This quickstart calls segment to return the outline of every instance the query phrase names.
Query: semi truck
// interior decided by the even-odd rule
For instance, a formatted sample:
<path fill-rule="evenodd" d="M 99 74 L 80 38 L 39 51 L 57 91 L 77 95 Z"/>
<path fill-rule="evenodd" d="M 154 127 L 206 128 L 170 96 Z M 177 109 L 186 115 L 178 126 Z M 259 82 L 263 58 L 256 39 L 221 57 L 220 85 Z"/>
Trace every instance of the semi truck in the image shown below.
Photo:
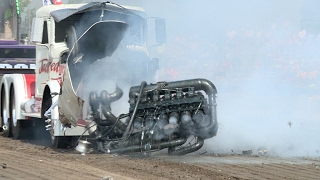
<path fill-rule="evenodd" d="M 216 88 L 212 82 L 206 79 L 192 79 L 168 82 L 166 81 L 154 82 L 154 77 L 159 65 L 159 60 L 155 58 L 150 58 L 148 40 L 148 16 L 141 7 L 123 6 L 109 2 L 94 2 L 79 4 L 64 4 L 43 6 L 37 10 L 32 24 L 31 39 L 34 49 L 34 59 L 25 64 L 34 64 L 34 68 L 27 67 L 28 73 L 18 72 L 17 68 L 11 68 L 11 73 L 4 73 L 0 84 L 1 104 L 1 118 L 0 125 L 3 135 L 17 139 L 32 136 L 45 130 L 52 147 L 57 148 L 75 147 L 79 152 L 88 153 L 91 146 L 104 153 L 124 153 L 139 152 L 148 153 L 167 148 L 170 155 L 182 155 L 199 150 L 203 145 L 205 139 L 211 138 L 217 134 L 218 128 L 216 106 Z M 165 21 L 159 17 L 154 19 L 157 44 L 166 42 Z"/>

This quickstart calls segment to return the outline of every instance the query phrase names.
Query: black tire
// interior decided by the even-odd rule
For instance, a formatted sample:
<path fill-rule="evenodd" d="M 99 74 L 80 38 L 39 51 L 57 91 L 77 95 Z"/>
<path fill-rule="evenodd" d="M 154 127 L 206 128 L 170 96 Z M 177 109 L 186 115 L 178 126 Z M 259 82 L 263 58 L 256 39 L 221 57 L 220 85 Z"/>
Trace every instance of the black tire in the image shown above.
<path fill-rule="evenodd" d="M 11 122 L 10 118 L 8 118 L 9 112 L 8 106 L 7 108 L 6 105 L 5 93 L 2 89 L 1 100 L 1 125 L 2 125 L 1 129 L 3 133 L 1 134 L 5 137 L 12 137 L 12 134 L 10 122 Z"/>
<path fill-rule="evenodd" d="M 14 92 L 14 88 L 12 88 L 10 94 L 10 100 L 9 104 L 10 108 L 9 107 L 10 119 L 10 125 L 12 133 L 13 138 L 16 139 L 26 139 L 31 138 L 32 134 L 32 121 L 30 120 L 20 120 L 16 119 L 15 113 L 16 109 L 15 99 Z"/>
<path fill-rule="evenodd" d="M 73 136 L 54 136 L 54 139 L 52 139 L 52 145 L 54 148 L 61 149 L 68 149 L 73 147 L 74 146 L 73 141 Z"/>
<path fill-rule="evenodd" d="M 4 124 L 3 118 L 2 121 L 1 125 L 2 123 L 2 129 L 1 127 L 2 131 L 2 136 L 7 137 L 12 137 L 11 125 L 9 124 L 11 124 L 10 120 L 11 122 L 10 118 L 7 118 L 6 122 L 8 123 Z"/>
<path fill-rule="evenodd" d="M 46 92 L 45 90 L 41 113 L 42 114 L 42 118 L 37 124 L 38 128 L 43 129 L 49 137 L 49 138 L 51 142 L 51 147 L 57 149 L 61 149 L 68 148 L 72 146 L 73 138 L 72 136 L 56 136 L 52 135 L 54 134 L 53 130 L 49 131 L 47 131 L 45 130 L 45 126 L 48 125 L 45 121 L 44 115 L 45 111 L 51 107 L 52 103 L 51 95 L 49 90 L 47 90 Z M 52 128 L 54 128 L 53 126 Z"/>
<path fill-rule="evenodd" d="M 33 130 L 32 125 L 33 125 L 31 120 L 18 120 L 16 125 L 15 127 L 13 123 L 11 118 L 10 121 L 11 119 L 12 134 L 14 139 L 29 139 L 33 138 Z"/>
<path fill-rule="evenodd" d="M 18 139 L 20 136 L 20 124 L 18 120 L 16 119 L 15 112 L 15 102 L 14 89 L 12 86 L 10 93 L 9 109 L 10 119 L 10 126 L 12 133 L 14 139 Z"/>
<path fill-rule="evenodd" d="M 13 118 L 9 119 L 12 121 L 10 123 L 11 127 L 14 140 L 15 139 L 21 139 L 22 135 L 22 133 L 20 133 L 20 123 L 21 125 L 20 121 L 17 121 L 16 125 L 14 125 L 13 120 Z"/>

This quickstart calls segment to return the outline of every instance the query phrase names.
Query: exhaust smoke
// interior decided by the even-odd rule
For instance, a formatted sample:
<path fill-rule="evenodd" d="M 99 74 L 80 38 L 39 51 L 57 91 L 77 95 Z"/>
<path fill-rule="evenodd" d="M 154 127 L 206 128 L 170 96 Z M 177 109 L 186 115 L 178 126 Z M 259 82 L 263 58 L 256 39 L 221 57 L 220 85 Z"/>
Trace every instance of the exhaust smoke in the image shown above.
<path fill-rule="evenodd" d="M 192 78 L 206 78 L 213 82 L 219 90 L 217 101 L 218 107 L 219 130 L 217 136 L 206 141 L 204 149 L 212 153 L 230 153 L 235 152 L 240 154 L 244 150 L 252 149 L 254 153 L 263 152 L 267 149 L 267 154 L 285 156 L 320 156 L 320 146 L 317 140 L 320 127 L 319 112 L 320 103 L 319 92 L 319 53 L 320 37 L 319 24 L 320 16 L 317 9 L 320 3 L 316 0 L 293 1 L 285 0 L 280 2 L 273 0 L 249 1 L 245 0 L 237 2 L 228 0 L 221 2 L 205 0 L 198 3 L 188 0 L 183 2 L 168 0 L 158 1 L 156 6 L 150 1 L 137 0 L 133 2 L 118 0 L 113 2 L 121 4 L 141 6 L 151 15 L 165 18 L 167 23 L 167 43 L 159 47 L 153 48 L 150 54 L 160 59 L 160 68 L 157 74 L 157 80 L 162 81 L 182 80 Z M 122 89 L 124 96 L 111 104 L 112 113 L 117 116 L 128 109 L 128 98 L 129 88 L 133 85 L 138 85 L 146 77 L 132 74 L 136 74 L 139 64 L 124 62 L 122 66 L 111 67 L 104 62 L 120 61 L 124 59 L 126 54 L 121 51 L 127 47 L 120 42 L 118 49 L 109 57 L 100 60 L 94 63 L 92 68 L 86 70 L 83 80 L 92 79 L 88 81 L 83 97 L 87 96 L 91 90 L 115 92 L 117 85 Z M 163 130 L 165 126 L 169 124 L 167 116 L 158 126 Z M 63 3 L 71 3 L 76 1 L 68 0 Z M 35 1 L 30 4 L 38 7 Z M 108 79 L 101 75 L 109 74 Z M 90 1 L 80 0 L 77 3 Z M 84 59 L 87 52 L 79 52 L 84 54 Z"/>
<path fill-rule="evenodd" d="M 151 2 L 141 1 L 130 2 L 118 0 L 117 3 L 142 6 L 148 13 L 167 19 L 167 29 L 168 43 L 154 50 L 160 60 L 160 69 L 157 74 L 157 79 L 164 81 L 180 80 L 190 78 L 206 78 L 212 81 L 219 90 L 217 101 L 218 107 L 219 130 L 217 136 L 206 141 L 205 147 L 208 152 L 219 153 L 240 153 L 245 150 L 251 149 L 257 154 L 262 151 L 270 155 L 289 156 L 320 156 L 320 146 L 317 140 L 320 123 L 318 110 L 320 106 L 319 89 L 320 84 L 319 77 L 320 67 L 318 61 L 320 55 L 318 49 L 320 42 L 320 16 L 316 9 L 320 4 L 317 0 L 297 1 L 293 3 L 289 1 L 230 1 L 219 2 L 206 0 L 199 3 L 188 1 L 181 2 L 165 0 L 157 3 L 157 7 Z"/>

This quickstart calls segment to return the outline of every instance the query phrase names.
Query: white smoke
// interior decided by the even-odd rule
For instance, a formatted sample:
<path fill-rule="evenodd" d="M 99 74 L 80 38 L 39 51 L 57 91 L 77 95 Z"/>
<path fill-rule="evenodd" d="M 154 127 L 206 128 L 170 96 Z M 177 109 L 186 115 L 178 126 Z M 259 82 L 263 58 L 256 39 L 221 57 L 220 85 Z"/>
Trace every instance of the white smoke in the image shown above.
<path fill-rule="evenodd" d="M 217 137 L 205 141 L 205 148 L 211 152 L 220 153 L 240 153 L 244 150 L 252 149 L 254 153 L 262 146 L 267 149 L 269 154 L 285 156 L 319 156 L 320 146 L 317 140 L 318 129 L 320 129 L 320 123 L 318 109 L 320 100 L 318 91 L 319 81 L 317 77 L 320 69 L 316 60 L 320 55 L 315 47 L 319 47 L 320 24 L 320 17 L 315 7 L 319 7 L 319 2 L 314 0 L 304 1 L 263 1 L 203 1 L 199 2 L 191 1 L 157 1 L 156 7 L 153 1 L 139 1 L 131 2 L 118 0 L 119 3 L 142 6 L 152 16 L 158 16 L 166 18 L 167 26 L 168 43 L 163 46 L 153 49 L 160 59 L 160 72 L 159 80 L 173 80 L 200 77 L 210 79 L 218 88 L 218 115 L 219 129 Z"/>
<path fill-rule="evenodd" d="M 255 154 L 258 148 L 265 147 L 270 155 L 291 156 L 319 156 L 320 146 L 318 140 L 320 125 L 320 115 L 318 110 L 320 106 L 319 91 L 320 82 L 318 77 L 320 72 L 318 60 L 320 56 L 318 48 L 320 43 L 320 15 L 317 9 L 320 4 L 318 0 L 298 0 L 294 2 L 289 0 L 279 1 L 274 0 L 210 1 L 181 1 L 175 0 L 145 1 L 139 0 L 133 1 L 115 0 L 114 3 L 139 6 L 143 7 L 150 16 L 157 16 L 165 18 L 167 23 L 167 44 L 151 49 L 151 55 L 160 58 L 160 67 L 157 80 L 174 80 L 190 78 L 207 78 L 215 84 L 218 90 L 218 116 L 219 128 L 217 136 L 205 141 L 205 147 L 208 151 L 216 153 L 240 153 L 244 150 L 252 149 Z M 124 91 L 124 96 L 128 95 Z"/>

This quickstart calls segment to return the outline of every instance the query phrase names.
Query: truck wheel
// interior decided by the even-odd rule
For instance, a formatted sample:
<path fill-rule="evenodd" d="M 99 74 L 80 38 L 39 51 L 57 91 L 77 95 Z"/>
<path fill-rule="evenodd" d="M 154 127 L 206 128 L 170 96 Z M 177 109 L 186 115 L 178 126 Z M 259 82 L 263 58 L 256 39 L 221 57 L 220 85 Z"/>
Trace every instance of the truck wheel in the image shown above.
<path fill-rule="evenodd" d="M 52 128 L 49 132 L 50 134 L 51 144 L 52 148 L 60 149 L 61 148 L 69 148 L 72 144 L 72 136 L 54 136 L 54 134 L 55 124 L 53 118 L 49 124 L 50 124 Z M 44 100 L 42 106 L 42 117 L 44 117 L 44 113 L 51 107 L 52 103 L 52 101 L 51 96 L 49 91 L 46 91 L 44 95 Z M 40 122 L 39 125 L 42 124 L 42 128 L 44 128 L 44 126 L 49 125 L 45 122 L 45 118 L 42 118 L 41 123 Z M 51 115 L 54 112 L 50 112 Z M 53 108 L 52 111 L 54 110 Z M 55 108 L 57 108 L 56 106 Z"/>
<path fill-rule="evenodd" d="M 35 123 L 34 135 L 35 139 L 45 141 L 46 146 L 50 146 L 55 149 L 68 148 L 69 145 L 67 144 L 70 144 L 68 140 L 68 136 L 54 136 L 54 132 L 53 129 L 49 131 L 47 130 L 46 130 L 45 126 L 49 124 L 47 123 L 46 123 L 44 118 L 34 121 Z"/>
<path fill-rule="evenodd" d="M 21 139 L 30 138 L 32 134 L 32 121 L 26 120 L 19 120 L 17 119 L 15 114 L 16 108 L 14 92 L 13 88 L 11 92 L 10 105 L 10 123 L 12 131 L 13 138 L 16 139 Z"/>
<path fill-rule="evenodd" d="M 71 136 L 52 136 L 52 144 L 54 148 L 62 149 L 71 148 L 72 148 L 72 141 L 73 137 Z"/>
<path fill-rule="evenodd" d="M 10 108 L 9 113 L 10 111 L 10 123 L 12 131 L 13 137 L 14 139 L 18 139 L 20 134 L 20 121 L 19 124 L 17 118 L 16 120 L 15 111 L 15 97 L 13 91 L 14 93 L 14 89 L 12 89 L 10 95 L 10 100 L 9 104 Z"/>
<path fill-rule="evenodd" d="M 1 103 L 2 110 L 1 108 L 2 114 L 2 121 L 1 119 L 2 123 L 1 122 L 2 126 L 1 128 L 3 132 L 3 136 L 6 137 L 11 137 L 12 135 L 10 123 L 10 119 L 8 117 L 8 110 L 6 106 L 6 100 L 4 94 L 4 92 L 1 97 L 1 101 L 2 105 Z"/>

